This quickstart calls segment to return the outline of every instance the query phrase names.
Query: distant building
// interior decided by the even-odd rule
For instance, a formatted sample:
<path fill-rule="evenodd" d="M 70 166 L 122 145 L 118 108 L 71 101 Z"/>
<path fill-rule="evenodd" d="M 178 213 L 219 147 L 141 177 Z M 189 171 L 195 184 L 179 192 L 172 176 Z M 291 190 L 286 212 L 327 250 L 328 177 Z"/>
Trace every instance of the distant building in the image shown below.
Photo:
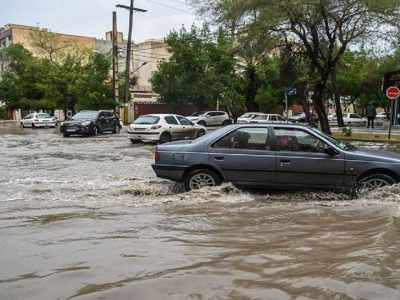
<path fill-rule="evenodd" d="M 150 81 L 151 75 L 157 68 L 160 61 L 169 59 L 170 54 L 167 50 L 167 44 L 162 40 L 149 40 L 144 42 L 132 45 L 132 49 L 130 67 L 131 75 L 138 76 L 138 84 L 130 88 L 132 95 L 132 101 L 130 105 L 129 119 L 130 121 L 135 117 L 135 113 L 140 105 L 153 104 L 157 104 L 158 95 L 152 89 Z M 44 57 L 43 53 L 32 45 L 32 41 L 31 36 L 37 33 L 45 32 L 49 32 L 48 29 L 35 26 L 30 26 L 14 24 L 7 24 L 0 28 L 0 81 L 1 75 L 7 68 L 8 62 L 2 55 L 1 50 L 13 44 L 20 44 L 29 51 L 36 57 Z M 97 39 L 93 37 L 80 36 L 61 33 L 54 33 L 60 42 L 73 42 L 79 45 L 104 54 L 112 54 L 112 32 L 107 32 L 104 39 Z M 126 62 L 127 40 L 124 40 L 122 32 L 118 32 L 117 40 L 118 56 L 118 65 L 119 73 L 124 73 L 126 69 Z M 16 120 L 20 119 L 22 115 L 21 111 L 17 111 L 13 113 L 12 118 Z M 110 78 L 112 75 L 112 70 L 110 70 Z M 139 105 L 134 108 L 135 104 Z"/>

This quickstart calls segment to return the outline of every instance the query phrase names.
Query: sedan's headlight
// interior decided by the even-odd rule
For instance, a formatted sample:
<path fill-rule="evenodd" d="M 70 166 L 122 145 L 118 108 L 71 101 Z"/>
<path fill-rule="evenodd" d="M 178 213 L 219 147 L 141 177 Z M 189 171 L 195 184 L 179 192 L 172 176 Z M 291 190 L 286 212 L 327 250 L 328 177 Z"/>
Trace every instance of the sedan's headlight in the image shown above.
<path fill-rule="evenodd" d="M 91 124 L 91 121 L 84 121 L 86 122 L 82 122 L 81 125 L 83 126 L 87 126 Z"/>

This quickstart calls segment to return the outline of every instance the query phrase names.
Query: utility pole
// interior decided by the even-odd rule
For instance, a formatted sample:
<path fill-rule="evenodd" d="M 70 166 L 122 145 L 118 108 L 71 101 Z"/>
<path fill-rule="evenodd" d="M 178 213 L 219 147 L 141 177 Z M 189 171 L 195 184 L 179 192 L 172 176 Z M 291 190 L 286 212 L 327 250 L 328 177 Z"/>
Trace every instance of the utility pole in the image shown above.
<path fill-rule="evenodd" d="M 116 11 L 113 11 L 113 17 L 112 38 L 112 63 L 113 63 L 112 67 L 113 75 L 112 73 L 113 91 L 113 95 L 115 103 L 115 114 L 119 117 L 120 117 L 120 113 L 119 88 L 119 74 L 118 53 L 118 48 L 117 27 L 117 16 Z"/>
<path fill-rule="evenodd" d="M 123 117 L 124 124 L 128 123 L 128 116 L 126 107 L 128 102 L 129 102 L 130 96 L 130 83 L 129 85 L 130 77 L 130 67 L 131 57 L 132 31 L 133 15 L 133 11 L 146 12 L 147 12 L 147 10 L 136 8 L 134 6 L 134 0 L 130 0 L 130 4 L 129 8 L 128 6 L 118 4 L 116 7 L 124 8 L 129 10 L 129 29 L 127 47 L 126 67 L 125 74 L 125 91 L 124 106 L 125 104 L 124 111 L 124 119 Z"/>

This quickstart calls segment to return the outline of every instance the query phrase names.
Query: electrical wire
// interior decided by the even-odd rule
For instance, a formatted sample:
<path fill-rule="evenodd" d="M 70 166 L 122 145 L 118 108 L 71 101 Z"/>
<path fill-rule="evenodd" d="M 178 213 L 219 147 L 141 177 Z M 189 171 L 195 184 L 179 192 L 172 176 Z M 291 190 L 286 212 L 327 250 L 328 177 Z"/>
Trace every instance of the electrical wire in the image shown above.
<path fill-rule="evenodd" d="M 154 0 L 147 0 L 147 1 L 152 3 L 155 4 L 166 7 L 172 9 L 183 12 L 191 14 L 193 12 L 186 10 L 180 9 L 173 6 L 172 6 L 162 3 L 159 2 Z"/>

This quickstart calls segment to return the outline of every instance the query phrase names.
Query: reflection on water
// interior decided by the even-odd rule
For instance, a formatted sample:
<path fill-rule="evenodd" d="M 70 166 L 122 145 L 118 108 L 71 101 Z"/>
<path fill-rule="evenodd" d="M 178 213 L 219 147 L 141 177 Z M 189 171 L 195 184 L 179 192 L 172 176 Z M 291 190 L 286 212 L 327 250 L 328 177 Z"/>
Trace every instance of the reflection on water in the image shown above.
<path fill-rule="evenodd" d="M 348 195 L 323 192 L 259 192 L 238 190 L 230 184 L 184 193 L 181 185 L 155 178 L 150 165 L 153 160 L 154 145 L 148 144 L 131 145 L 124 134 L 64 139 L 54 130 L 0 129 L 0 233 L 2 237 L 0 271 L 0 299 L 295 299 L 400 299 L 400 184 L 364 194 L 359 199 L 351 199 Z M 386 144 L 362 144 L 364 146 L 397 151 L 397 146 Z"/>

